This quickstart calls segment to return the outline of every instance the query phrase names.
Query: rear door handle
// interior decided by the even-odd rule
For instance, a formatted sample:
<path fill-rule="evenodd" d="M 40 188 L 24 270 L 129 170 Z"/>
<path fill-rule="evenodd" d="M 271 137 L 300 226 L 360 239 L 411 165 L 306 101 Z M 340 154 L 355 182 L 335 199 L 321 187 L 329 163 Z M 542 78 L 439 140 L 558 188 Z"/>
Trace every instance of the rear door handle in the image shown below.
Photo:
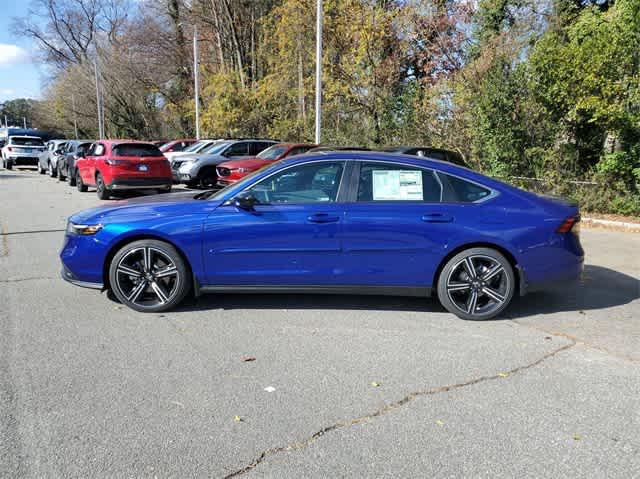
<path fill-rule="evenodd" d="M 430 223 L 448 223 L 453 222 L 454 219 L 453 216 L 440 213 L 433 213 L 429 214 L 422 215 L 422 221 Z"/>
<path fill-rule="evenodd" d="M 326 213 L 319 213 L 308 216 L 307 221 L 314 223 L 333 223 L 339 221 L 339 216 L 334 215 L 330 215 Z"/>

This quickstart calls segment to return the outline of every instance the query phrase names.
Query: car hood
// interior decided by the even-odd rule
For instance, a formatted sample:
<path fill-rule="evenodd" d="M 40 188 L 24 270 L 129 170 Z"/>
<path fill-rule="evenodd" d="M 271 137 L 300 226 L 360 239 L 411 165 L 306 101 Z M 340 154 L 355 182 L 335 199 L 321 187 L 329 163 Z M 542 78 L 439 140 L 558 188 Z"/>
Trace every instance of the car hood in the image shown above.
<path fill-rule="evenodd" d="M 187 212 L 191 215 L 208 214 L 219 205 L 221 201 L 201 200 L 193 198 L 199 194 L 195 192 L 181 192 L 146 196 L 114 202 L 109 204 L 81 211 L 71 216 L 68 220 L 77 224 L 105 224 L 119 222 L 131 222 L 167 216 L 185 215 L 185 203 L 193 203 Z"/>
<path fill-rule="evenodd" d="M 229 159 L 221 155 L 201 154 L 199 155 L 192 155 L 193 158 L 202 163 L 217 165 L 226 161 Z"/>
<path fill-rule="evenodd" d="M 220 165 L 226 168 L 232 169 L 237 168 L 246 168 L 257 169 L 267 165 L 273 163 L 274 160 L 268 160 L 262 159 L 255 157 L 241 159 L 228 161 Z"/>

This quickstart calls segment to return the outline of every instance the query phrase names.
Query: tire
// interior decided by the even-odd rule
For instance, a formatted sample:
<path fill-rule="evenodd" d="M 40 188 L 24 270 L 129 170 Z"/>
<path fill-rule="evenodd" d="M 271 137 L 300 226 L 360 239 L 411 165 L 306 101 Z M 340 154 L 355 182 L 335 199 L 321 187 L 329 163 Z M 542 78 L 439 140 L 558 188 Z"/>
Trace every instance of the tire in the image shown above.
<path fill-rule="evenodd" d="M 192 282 L 190 271 L 185 261 L 175 248 L 169 244 L 158 240 L 146 239 L 129 243 L 122 247 L 114 256 L 109 266 L 109 279 L 110 289 L 119 301 L 134 310 L 142 312 L 160 312 L 168 310 L 179 304 L 190 291 Z M 165 275 L 160 278 L 157 273 Z"/>
<path fill-rule="evenodd" d="M 61 182 L 66 180 L 67 176 L 68 175 L 64 173 L 70 173 L 68 172 L 64 172 L 63 174 L 63 170 L 60 168 L 56 168 L 56 173 L 58 180 L 59 181 Z"/>
<path fill-rule="evenodd" d="M 215 167 L 205 167 L 199 172 L 198 177 L 197 184 L 199 188 L 204 189 L 211 189 L 215 187 L 217 183 L 217 173 Z"/>
<path fill-rule="evenodd" d="M 166 194 L 171 192 L 172 188 L 172 186 L 168 186 L 168 187 L 160 189 L 157 190 L 157 193 L 160 194 Z"/>
<path fill-rule="evenodd" d="M 101 174 L 97 172 L 96 179 L 96 191 L 97 195 L 100 200 L 108 200 L 111 196 L 105 184 Z"/>
<path fill-rule="evenodd" d="M 69 186 L 73 187 L 77 185 L 76 184 L 77 173 L 75 174 L 69 174 L 67 177 L 67 179 Z"/>
<path fill-rule="evenodd" d="M 5 160 L 5 168 L 8 170 L 12 170 L 13 168 L 13 164 L 12 164 L 11 160 Z"/>
<path fill-rule="evenodd" d="M 39 175 L 44 175 L 46 172 L 47 171 L 43 168 L 42 167 L 40 161 L 38 163 L 38 167 L 37 167 Z"/>
<path fill-rule="evenodd" d="M 76 187 L 79 192 L 86 192 L 89 188 L 84 184 L 80 175 L 79 172 L 76 172 L 75 183 Z"/>
<path fill-rule="evenodd" d="M 57 171 L 49 161 L 47 165 L 47 169 L 48 175 L 52 178 L 57 178 Z"/>
<path fill-rule="evenodd" d="M 465 320 L 486 320 L 495 317 L 504 311 L 512 300 L 516 287 L 516 280 L 513 268 L 507 259 L 499 252 L 490 248 L 470 248 L 459 253 L 453 257 L 446 263 L 439 276 L 437 286 L 438 297 L 441 303 L 448 311 Z"/>

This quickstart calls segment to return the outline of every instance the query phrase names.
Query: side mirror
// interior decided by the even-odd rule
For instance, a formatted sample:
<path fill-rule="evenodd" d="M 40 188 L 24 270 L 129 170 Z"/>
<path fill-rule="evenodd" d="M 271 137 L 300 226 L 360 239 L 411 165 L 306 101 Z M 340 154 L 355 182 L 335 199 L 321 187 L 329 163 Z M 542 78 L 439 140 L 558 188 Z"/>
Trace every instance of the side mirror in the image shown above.
<path fill-rule="evenodd" d="M 81 150 L 77 152 L 76 156 L 79 158 L 85 158 L 86 156 L 86 155 L 85 151 Z"/>
<path fill-rule="evenodd" d="M 256 211 L 254 207 L 259 202 L 255 198 L 251 196 L 243 197 L 238 197 L 234 198 L 233 203 L 236 208 L 246 211 L 252 212 Z"/>

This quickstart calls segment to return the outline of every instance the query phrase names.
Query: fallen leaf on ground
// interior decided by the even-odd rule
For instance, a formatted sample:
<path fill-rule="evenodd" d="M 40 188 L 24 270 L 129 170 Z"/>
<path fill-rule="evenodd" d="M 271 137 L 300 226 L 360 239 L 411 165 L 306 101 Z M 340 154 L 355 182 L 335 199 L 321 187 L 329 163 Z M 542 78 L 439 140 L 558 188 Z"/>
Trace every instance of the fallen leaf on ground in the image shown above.
<path fill-rule="evenodd" d="M 377 382 L 371 382 L 371 384 L 370 382 L 371 386 L 376 387 L 380 387 L 381 385 L 381 383 Z"/>
<path fill-rule="evenodd" d="M 243 422 L 244 420 L 240 416 L 236 415 L 235 417 L 234 415 L 234 421 L 237 422 Z"/>
<path fill-rule="evenodd" d="M 436 424 L 441 427 L 444 426 L 444 422 L 440 420 L 436 420 Z"/>
<path fill-rule="evenodd" d="M 501 377 L 505 378 L 503 377 L 508 377 L 509 374 L 507 373 L 500 373 L 497 375 Z"/>
<path fill-rule="evenodd" d="M 573 437 L 574 440 L 576 441 L 580 441 L 582 440 L 582 436 L 578 434 L 574 434 Z"/>
<path fill-rule="evenodd" d="M 256 358 L 251 356 L 244 356 L 243 358 L 242 356 L 242 361 L 245 362 L 251 362 L 256 360 Z"/>

